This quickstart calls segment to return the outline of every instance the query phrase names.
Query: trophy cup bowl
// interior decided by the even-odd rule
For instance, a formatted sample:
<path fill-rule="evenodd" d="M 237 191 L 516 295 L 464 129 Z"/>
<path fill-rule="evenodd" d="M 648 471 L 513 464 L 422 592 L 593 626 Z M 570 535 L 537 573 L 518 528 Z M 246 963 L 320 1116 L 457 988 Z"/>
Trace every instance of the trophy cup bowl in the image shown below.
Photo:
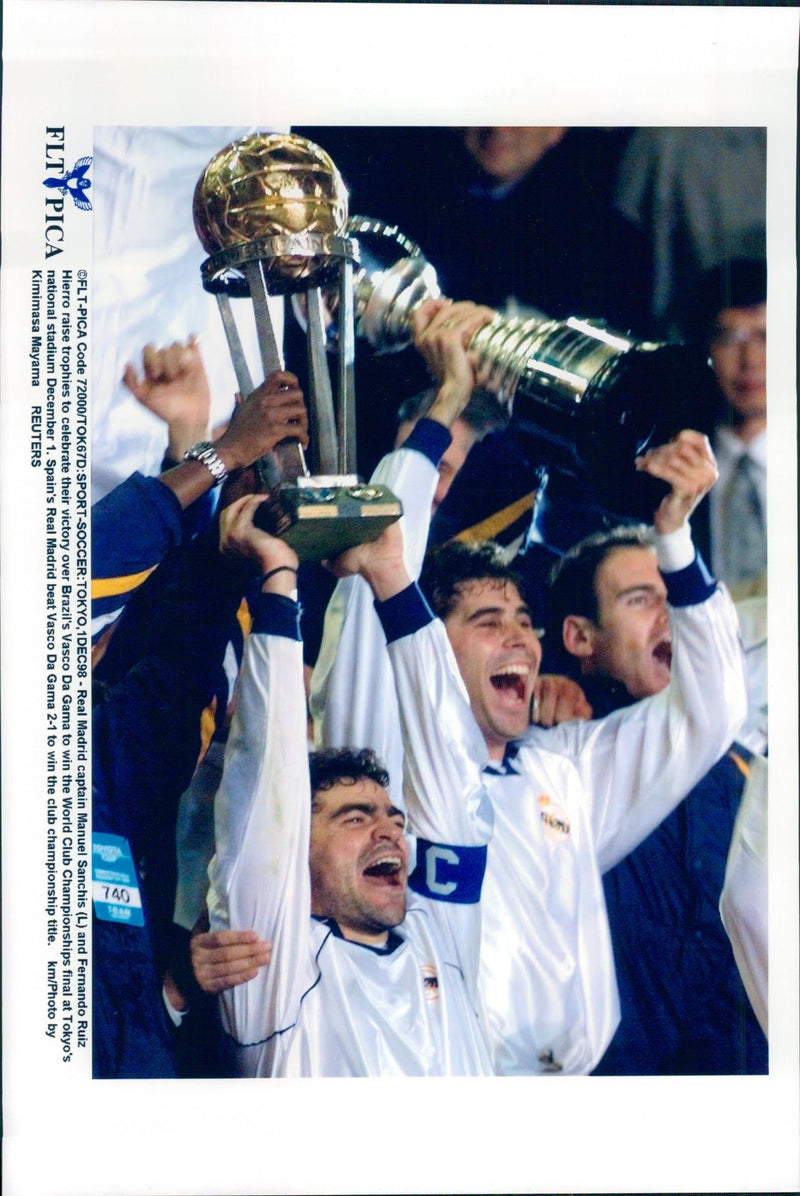
<path fill-rule="evenodd" d="M 333 557 L 351 545 L 375 538 L 403 512 L 399 502 L 385 486 L 363 485 L 353 470 L 355 446 L 352 367 L 346 348 L 353 343 L 352 271 L 358 245 L 346 235 L 348 196 L 339 171 L 327 153 L 309 140 L 292 134 L 255 134 L 222 148 L 207 165 L 195 187 L 192 214 L 199 239 L 209 256 L 200 268 L 204 288 L 216 296 L 241 394 L 250 394 L 254 388 L 230 299 L 251 299 L 264 377 L 283 366 L 267 301 L 269 295 L 302 295 L 309 320 L 307 331 L 311 385 L 309 404 L 313 444 L 323 476 L 310 477 L 300 443 L 293 439 L 282 442 L 269 457 L 256 464 L 257 477 L 268 495 L 256 516 L 255 524 L 289 541 L 302 561 Z M 344 330 L 339 378 L 338 420 L 335 415 L 325 351 L 322 286 L 333 287 Z"/>
<path fill-rule="evenodd" d="M 543 463 L 568 456 L 590 479 L 600 503 L 614 513 L 649 520 L 666 485 L 635 470 L 634 458 L 653 446 L 666 442 L 683 428 L 702 426 L 703 413 L 711 408 L 716 390 L 712 370 L 699 352 L 685 345 L 644 341 L 609 328 L 602 321 L 572 317 L 566 320 L 498 315 L 476 332 L 469 347 L 478 353 L 480 383 L 506 406 L 512 423 L 542 444 Z M 358 266 L 354 281 L 356 331 L 378 355 L 394 352 L 412 343 L 411 314 L 425 299 L 440 297 L 436 273 L 418 246 L 395 227 L 370 217 L 355 215 L 346 223 L 349 236 L 358 242 Z M 336 348 L 335 302 L 326 290 L 329 311 L 328 344 Z"/>

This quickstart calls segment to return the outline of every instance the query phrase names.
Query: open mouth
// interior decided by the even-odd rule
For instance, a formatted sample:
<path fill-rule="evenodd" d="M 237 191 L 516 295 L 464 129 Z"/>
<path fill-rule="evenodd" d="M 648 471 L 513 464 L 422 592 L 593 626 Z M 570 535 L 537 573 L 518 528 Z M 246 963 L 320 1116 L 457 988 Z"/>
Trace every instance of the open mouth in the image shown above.
<path fill-rule="evenodd" d="M 530 673 L 530 666 L 522 664 L 505 666 L 502 671 L 491 675 L 490 680 L 493 688 L 499 692 L 509 694 L 521 702 L 526 701 L 526 683 Z"/>
<path fill-rule="evenodd" d="M 668 669 L 671 665 L 672 653 L 671 643 L 668 641 L 662 641 L 657 644 L 653 650 L 653 656 L 659 663 L 664 664 Z"/>
<path fill-rule="evenodd" d="M 363 876 L 375 881 L 392 886 L 399 886 L 402 882 L 403 860 L 398 856 L 386 856 L 363 870 Z"/>

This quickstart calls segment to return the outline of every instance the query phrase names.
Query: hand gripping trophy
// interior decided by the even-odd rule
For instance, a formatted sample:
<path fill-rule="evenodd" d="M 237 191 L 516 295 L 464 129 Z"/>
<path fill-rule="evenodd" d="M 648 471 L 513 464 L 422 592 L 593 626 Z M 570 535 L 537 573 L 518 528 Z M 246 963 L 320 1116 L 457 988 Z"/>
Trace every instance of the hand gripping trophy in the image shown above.
<path fill-rule="evenodd" d="M 346 232 L 348 194 L 336 166 L 323 149 L 293 134 L 256 134 L 227 145 L 207 165 L 195 188 L 193 211 L 196 233 L 209 256 L 200 269 L 204 288 L 216 296 L 240 392 L 247 396 L 255 388 L 234 314 L 234 299 L 251 299 L 263 375 L 283 367 L 269 309 L 268 296 L 290 294 L 302 302 L 312 391 L 309 403 L 311 450 L 317 474 L 310 476 L 299 441 L 286 441 L 258 464 L 259 479 L 270 496 L 255 521 L 289 541 L 302 560 L 333 557 L 351 545 L 374 538 L 402 513 L 399 501 L 383 486 L 363 485 L 355 472 L 353 270 L 359 246 Z M 321 295 L 324 286 L 331 295 L 338 326 L 338 394 L 335 408 L 328 364 L 325 323 L 329 313 Z"/>
<path fill-rule="evenodd" d="M 668 440 L 683 428 L 700 427 L 714 405 L 715 385 L 712 371 L 700 353 L 687 346 L 637 340 L 594 319 L 505 316 L 500 314 L 476 332 L 469 347 L 478 354 L 480 382 L 506 406 L 512 423 L 540 442 L 544 460 L 569 457 L 591 482 L 599 501 L 610 511 L 648 520 L 666 485 L 635 470 L 635 456 Z M 354 266 L 355 330 L 380 354 L 401 349 L 411 341 L 411 314 L 423 300 L 440 295 L 435 270 L 418 247 L 397 229 L 371 217 L 353 216 L 346 225 L 347 235 L 358 243 L 358 264 Z M 337 327 L 334 317 L 327 321 L 328 340 L 335 342 Z M 335 314 L 336 298 L 330 294 L 325 296 L 332 318 Z"/>

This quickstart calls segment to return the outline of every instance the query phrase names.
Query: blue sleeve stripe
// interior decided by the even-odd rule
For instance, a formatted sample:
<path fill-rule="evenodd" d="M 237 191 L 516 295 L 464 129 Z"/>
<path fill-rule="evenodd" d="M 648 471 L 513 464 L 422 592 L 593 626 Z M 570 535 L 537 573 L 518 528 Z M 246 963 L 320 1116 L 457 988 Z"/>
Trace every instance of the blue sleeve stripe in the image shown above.
<path fill-rule="evenodd" d="M 668 603 L 674 607 L 682 607 L 700 604 L 708 599 L 716 589 L 716 583 L 700 554 L 696 552 L 694 561 L 683 569 L 662 574 L 666 586 Z"/>
<path fill-rule="evenodd" d="M 423 454 L 437 467 L 444 453 L 450 445 L 452 439 L 450 431 L 442 424 L 434 420 L 421 417 L 415 425 L 410 434 L 401 447 L 413 449 Z"/>
<path fill-rule="evenodd" d="M 391 643 L 415 632 L 433 621 L 434 615 L 417 584 L 413 581 L 408 587 L 384 602 L 376 602 L 375 606 L 388 642 Z"/>
<path fill-rule="evenodd" d="M 301 641 L 300 624 L 300 605 L 286 596 L 272 593 L 258 593 L 249 598 L 248 603 L 252 618 L 252 632 L 257 633 L 264 633 Z"/>
<path fill-rule="evenodd" d="M 416 865 L 409 879 L 409 887 L 417 894 L 431 899 L 461 904 L 474 904 L 479 903 L 487 857 L 487 846 L 469 847 L 435 844 L 423 839 L 417 839 Z"/>

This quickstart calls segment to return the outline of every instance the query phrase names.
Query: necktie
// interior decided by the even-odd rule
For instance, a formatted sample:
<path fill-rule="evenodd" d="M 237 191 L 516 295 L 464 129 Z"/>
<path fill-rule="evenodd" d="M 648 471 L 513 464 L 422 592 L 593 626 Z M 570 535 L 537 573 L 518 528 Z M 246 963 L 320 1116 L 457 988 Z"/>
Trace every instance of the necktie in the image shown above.
<path fill-rule="evenodd" d="M 739 458 L 727 491 L 724 512 L 727 568 L 724 579 L 729 585 L 761 575 L 767 567 L 766 527 L 763 509 L 754 478 L 754 467 L 751 458 L 745 453 Z"/>

